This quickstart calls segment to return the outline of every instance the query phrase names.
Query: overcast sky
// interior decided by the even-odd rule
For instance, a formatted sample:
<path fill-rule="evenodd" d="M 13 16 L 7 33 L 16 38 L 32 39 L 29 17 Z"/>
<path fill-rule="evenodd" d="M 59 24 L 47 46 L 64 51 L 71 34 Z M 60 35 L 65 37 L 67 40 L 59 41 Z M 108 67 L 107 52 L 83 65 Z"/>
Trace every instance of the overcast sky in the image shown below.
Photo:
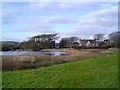
<path fill-rule="evenodd" d="M 22 2 L 5 2 L 3 3 L 2 4 L 2 40 L 7 41 L 11 41 L 9 40 L 16 41 L 22 41 L 27 39 L 32 36 L 42 34 L 55 33 L 59 33 L 59 36 L 62 37 L 76 36 L 80 38 L 92 38 L 93 35 L 98 33 L 102 33 L 106 34 L 106 35 L 110 33 L 118 30 L 118 3 L 116 2 L 69 2 Z"/>

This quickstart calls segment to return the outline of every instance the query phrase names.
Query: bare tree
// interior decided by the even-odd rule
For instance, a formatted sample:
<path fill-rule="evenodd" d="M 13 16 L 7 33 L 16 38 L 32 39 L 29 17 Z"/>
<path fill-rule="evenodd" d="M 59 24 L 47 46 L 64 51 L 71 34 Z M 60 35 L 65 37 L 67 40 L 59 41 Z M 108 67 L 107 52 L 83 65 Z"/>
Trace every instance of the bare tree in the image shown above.
<path fill-rule="evenodd" d="M 120 31 L 115 31 L 117 32 L 114 32 L 110 34 L 109 35 L 109 40 L 111 44 L 115 45 L 115 46 L 120 48 Z"/>
<path fill-rule="evenodd" d="M 94 36 L 94 40 L 95 39 L 98 41 L 102 41 L 104 38 L 104 34 L 100 33 L 99 34 L 95 34 Z"/>
<path fill-rule="evenodd" d="M 60 42 L 60 47 L 63 48 L 71 48 L 75 42 L 77 42 L 79 40 L 78 37 L 70 37 L 66 38 L 62 38 Z"/>
<path fill-rule="evenodd" d="M 79 40 L 78 37 L 70 37 L 68 38 L 69 42 L 69 46 L 72 47 L 74 43 L 78 41 Z"/>

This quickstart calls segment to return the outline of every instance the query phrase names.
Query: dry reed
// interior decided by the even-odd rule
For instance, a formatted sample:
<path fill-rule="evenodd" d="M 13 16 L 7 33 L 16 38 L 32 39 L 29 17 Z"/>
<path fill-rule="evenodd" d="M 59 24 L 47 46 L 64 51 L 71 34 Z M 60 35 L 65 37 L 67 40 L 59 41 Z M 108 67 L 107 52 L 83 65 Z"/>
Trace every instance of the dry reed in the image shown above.
<path fill-rule="evenodd" d="M 93 57 L 96 57 L 102 54 L 100 51 L 94 50 L 83 50 L 67 49 L 48 49 L 43 51 L 56 51 L 67 52 L 71 54 L 69 55 L 62 56 L 46 55 L 23 55 L 7 56 L 2 56 L 2 69 L 3 71 L 22 69 L 31 69 L 45 66 L 49 66 L 55 64 L 59 64 L 69 62 L 75 60 L 82 60 Z"/>

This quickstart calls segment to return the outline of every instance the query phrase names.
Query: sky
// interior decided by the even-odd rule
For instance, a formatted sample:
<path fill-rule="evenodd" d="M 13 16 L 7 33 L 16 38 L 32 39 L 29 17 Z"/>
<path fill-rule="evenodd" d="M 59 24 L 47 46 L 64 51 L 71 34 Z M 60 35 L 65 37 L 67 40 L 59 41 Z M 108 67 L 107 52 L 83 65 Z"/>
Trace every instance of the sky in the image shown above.
<path fill-rule="evenodd" d="M 60 38 L 65 37 L 74 36 L 85 39 L 89 38 L 93 38 L 94 35 L 100 33 L 104 33 L 106 36 L 111 33 L 118 30 L 118 3 L 116 2 L 2 2 L 2 14 L 0 14 L 0 18 L 2 18 L 2 41 L 20 41 L 20 42 L 28 39 L 33 36 L 37 35 L 55 33 L 59 33 Z"/>

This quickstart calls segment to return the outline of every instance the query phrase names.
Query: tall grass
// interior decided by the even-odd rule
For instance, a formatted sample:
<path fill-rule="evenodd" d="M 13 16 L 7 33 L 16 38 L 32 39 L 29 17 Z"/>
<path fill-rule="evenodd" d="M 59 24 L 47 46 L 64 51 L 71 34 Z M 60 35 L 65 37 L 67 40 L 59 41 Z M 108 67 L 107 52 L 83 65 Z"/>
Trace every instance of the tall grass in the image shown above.
<path fill-rule="evenodd" d="M 87 50 L 83 51 L 72 50 L 68 50 L 64 49 L 66 50 L 58 50 L 60 51 L 69 52 L 70 54 L 71 55 L 61 56 L 45 55 L 22 55 L 6 56 L 2 56 L 2 70 L 5 71 L 21 69 L 31 69 L 45 66 L 49 66 L 55 64 L 59 64 L 69 62 L 75 60 L 81 60 L 93 57 L 96 57 L 102 54 L 101 52 L 92 50 L 86 51 Z"/>

